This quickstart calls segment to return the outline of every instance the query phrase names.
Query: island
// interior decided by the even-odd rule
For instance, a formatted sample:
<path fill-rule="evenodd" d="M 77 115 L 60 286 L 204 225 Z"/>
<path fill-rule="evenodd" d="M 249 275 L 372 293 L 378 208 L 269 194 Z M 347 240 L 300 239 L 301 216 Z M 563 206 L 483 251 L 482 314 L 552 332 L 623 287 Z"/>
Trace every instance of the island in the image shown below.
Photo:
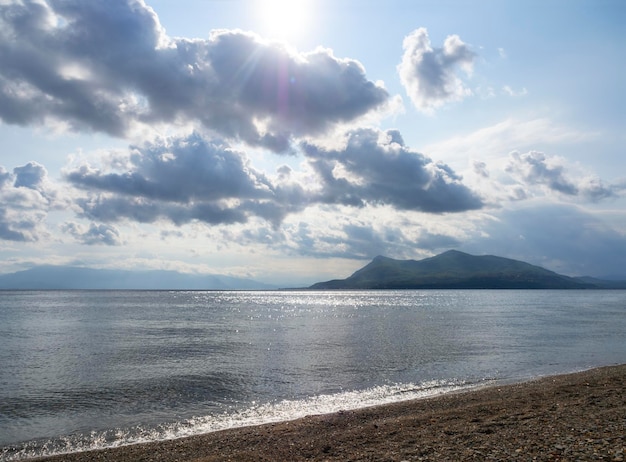
<path fill-rule="evenodd" d="M 576 278 L 563 275 L 525 262 L 497 256 L 489 255 L 476 256 L 456 250 L 450 250 L 436 256 L 420 260 L 398 260 L 378 255 L 368 264 L 345 279 L 338 279 L 316 283 L 308 288 L 316 290 L 383 289 L 591 289 L 626 288 L 626 281 L 607 281 L 584 277 Z"/>

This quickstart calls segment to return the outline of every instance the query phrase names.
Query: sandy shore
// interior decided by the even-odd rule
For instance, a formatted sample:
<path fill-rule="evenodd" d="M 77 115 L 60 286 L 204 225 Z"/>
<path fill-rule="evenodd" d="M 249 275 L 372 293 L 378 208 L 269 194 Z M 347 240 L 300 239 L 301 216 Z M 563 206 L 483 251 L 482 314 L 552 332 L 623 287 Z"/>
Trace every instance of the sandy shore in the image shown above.
<path fill-rule="evenodd" d="M 525 460 L 577 461 L 599 460 L 622 461 L 626 456 L 626 365 L 596 369 L 576 374 L 556 376 L 519 384 L 493 387 L 425 399 L 332 414 L 312 416 L 294 421 L 222 431 L 183 439 L 37 459 L 48 461 L 199 461 L 398 461 Z"/>

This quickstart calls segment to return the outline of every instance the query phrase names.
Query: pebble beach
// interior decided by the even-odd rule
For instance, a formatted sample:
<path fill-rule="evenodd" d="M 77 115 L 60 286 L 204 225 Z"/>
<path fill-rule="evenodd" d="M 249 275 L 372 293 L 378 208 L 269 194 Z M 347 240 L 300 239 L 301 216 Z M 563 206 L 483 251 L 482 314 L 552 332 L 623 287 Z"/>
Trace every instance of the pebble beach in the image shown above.
<path fill-rule="evenodd" d="M 476 390 L 441 395 L 436 397 L 323 415 L 315 415 L 292 421 L 233 429 L 184 438 L 81 453 L 74 453 L 36 459 L 42 462 L 124 461 L 197 462 L 222 461 L 415 461 L 470 460 L 579 461 L 598 460 L 623 461 L 626 455 L 626 365 L 599 368 L 578 373 L 547 377 L 522 383 L 491 386 Z"/>

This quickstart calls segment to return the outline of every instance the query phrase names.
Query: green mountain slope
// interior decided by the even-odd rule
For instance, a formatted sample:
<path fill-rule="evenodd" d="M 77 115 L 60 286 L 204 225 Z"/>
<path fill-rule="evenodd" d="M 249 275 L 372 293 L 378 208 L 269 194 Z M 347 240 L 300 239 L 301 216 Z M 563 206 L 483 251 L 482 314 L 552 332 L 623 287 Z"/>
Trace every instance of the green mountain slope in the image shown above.
<path fill-rule="evenodd" d="M 346 279 L 315 283 L 310 289 L 474 289 L 574 289 L 597 288 L 594 284 L 572 278 L 520 261 L 494 256 L 475 256 L 452 250 L 424 260 L 395 260 L 390 258 L 379 256 Z"/>

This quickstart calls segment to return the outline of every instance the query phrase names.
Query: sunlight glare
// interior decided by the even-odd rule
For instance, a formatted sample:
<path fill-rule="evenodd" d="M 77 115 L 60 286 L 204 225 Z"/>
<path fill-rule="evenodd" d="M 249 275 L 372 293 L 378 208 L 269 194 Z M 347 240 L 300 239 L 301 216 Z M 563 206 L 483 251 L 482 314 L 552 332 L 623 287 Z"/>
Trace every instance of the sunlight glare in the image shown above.
<path fill-rule="evenodd" d="M 296 40 L 302 37 L 306 32 L 311 21 L 312 7 L 312 0 L 256 0 L 256 16 L 260 24 L 260 31 L 262 35 L 268 38 L 282 40 L 287 42 Z"/>

